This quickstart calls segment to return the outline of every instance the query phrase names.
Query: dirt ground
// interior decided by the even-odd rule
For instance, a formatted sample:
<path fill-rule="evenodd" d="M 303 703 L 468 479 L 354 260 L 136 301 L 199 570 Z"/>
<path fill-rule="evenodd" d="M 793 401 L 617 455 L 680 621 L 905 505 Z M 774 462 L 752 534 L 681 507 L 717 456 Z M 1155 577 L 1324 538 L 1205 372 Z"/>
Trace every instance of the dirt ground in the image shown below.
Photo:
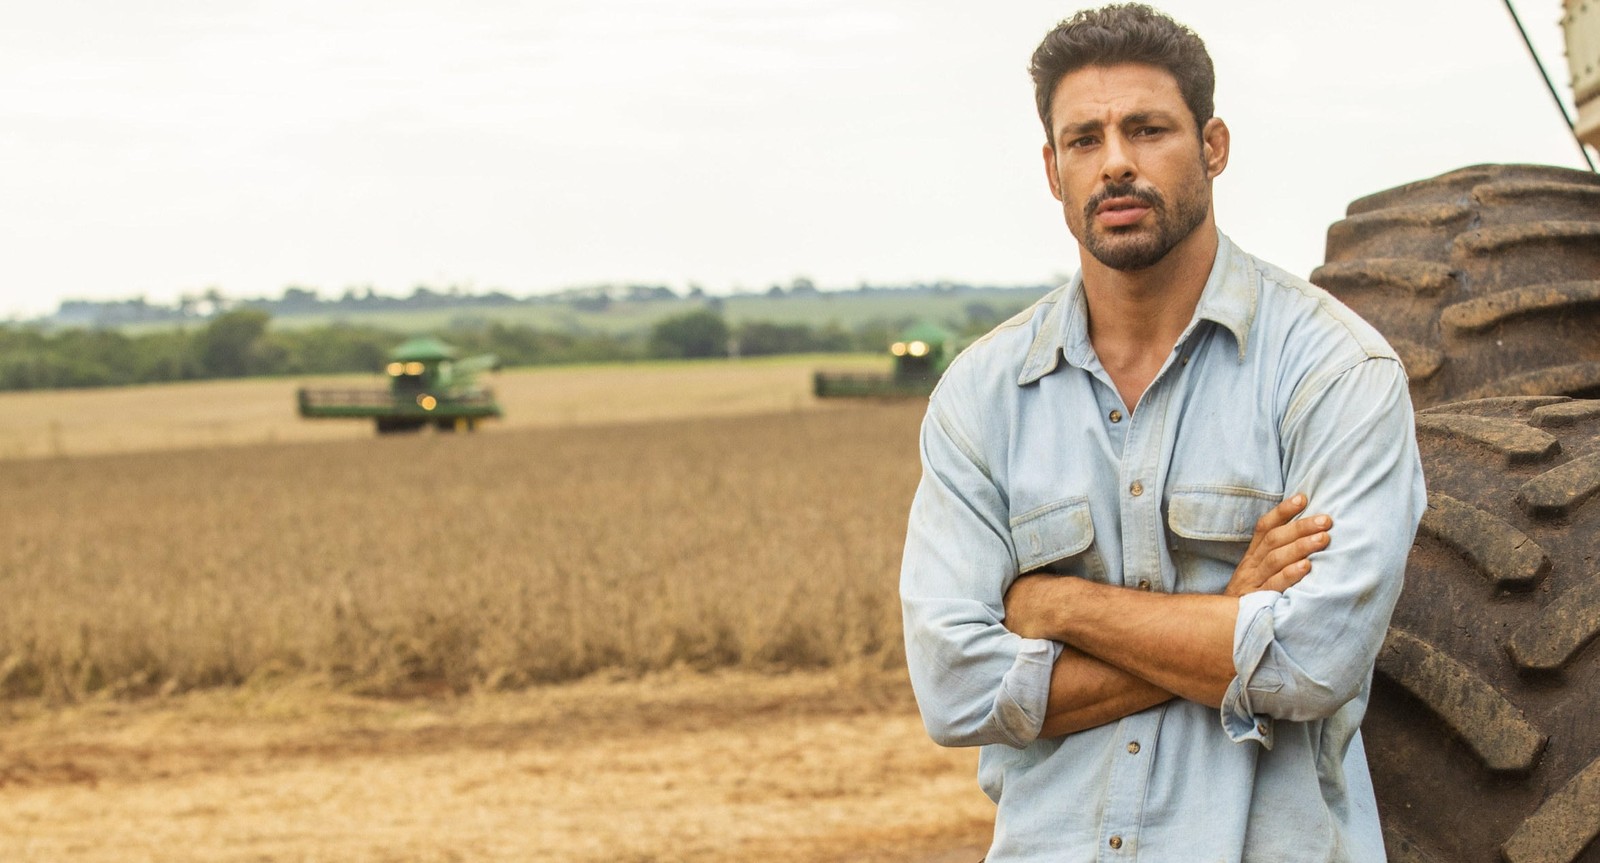
<path fill-rule="evenodd" d="M 884 863 L 970 863 L 983 855 L 993 810 L 975 787 L 975 752 L 939 749 L 925 738 L 901 674 L 832 671 L 786 675 L 670 673 L 632 680 L 596 680 L 522 691 L 399 701 L 355 698 L 301 680 L 134 703 L 96 702 L 64 707 L 14 703 L 0 705 L 0 859 L 11 861 L 620 861 L 624 863 L 880 861 Z"/>

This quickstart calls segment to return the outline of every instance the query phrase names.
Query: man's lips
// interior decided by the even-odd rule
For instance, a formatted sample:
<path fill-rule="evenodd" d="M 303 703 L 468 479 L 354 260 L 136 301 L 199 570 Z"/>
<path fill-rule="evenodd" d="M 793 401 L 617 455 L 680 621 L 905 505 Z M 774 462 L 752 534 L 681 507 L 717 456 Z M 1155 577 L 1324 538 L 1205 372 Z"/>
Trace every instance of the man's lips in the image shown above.
<path fill-rule="evenodd" d="M 1151 207 L 1136 197 L 1117 197 L 1101 202 L 1095 211 L 1095 218 L 1100 224 L 1110 227 L 1118 227 L 1134 224 L 1150 211 Z"/>

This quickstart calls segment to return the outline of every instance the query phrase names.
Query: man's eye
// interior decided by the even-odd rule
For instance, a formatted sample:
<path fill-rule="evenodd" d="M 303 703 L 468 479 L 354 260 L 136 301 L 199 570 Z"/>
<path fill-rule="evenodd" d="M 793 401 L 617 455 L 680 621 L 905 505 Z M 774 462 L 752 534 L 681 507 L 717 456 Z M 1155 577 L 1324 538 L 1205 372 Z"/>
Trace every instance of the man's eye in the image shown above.
<path fill-rule="evenodd" d="M 1098 140 L 1091 136 L 1084 136 L 1069 141 L 1068 146 L 1074 148 L 1081 148 L 1094 145 Z"/>
<path fill-rule="evenodd" d="M 1160 127 L 1152 126 L 1141 126 L 1134 131 L 1135 136 L 1147 137 L 1159 134 L 1164 130 Z"/>

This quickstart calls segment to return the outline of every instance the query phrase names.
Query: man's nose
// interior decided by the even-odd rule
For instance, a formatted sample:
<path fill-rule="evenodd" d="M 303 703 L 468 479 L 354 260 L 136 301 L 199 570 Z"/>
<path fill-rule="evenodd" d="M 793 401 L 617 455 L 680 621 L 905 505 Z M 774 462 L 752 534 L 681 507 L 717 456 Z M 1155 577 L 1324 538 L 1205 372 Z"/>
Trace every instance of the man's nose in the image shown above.
<path fill-rule="evenodd" d="M 1108 136 L 1102 149 L 1104 160 L 1102 164 L 1102 179 L 1107 182 L 1131 182 L 1136 176 L 1136 166 L 1129 143 L 1117 134 Z"/>

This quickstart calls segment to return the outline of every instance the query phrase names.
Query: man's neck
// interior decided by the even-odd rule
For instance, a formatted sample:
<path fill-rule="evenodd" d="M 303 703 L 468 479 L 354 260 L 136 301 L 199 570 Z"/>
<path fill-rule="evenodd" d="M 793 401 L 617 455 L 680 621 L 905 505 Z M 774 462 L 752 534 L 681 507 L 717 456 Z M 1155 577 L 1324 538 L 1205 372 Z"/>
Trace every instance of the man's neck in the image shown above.
<path fill-rule="evenodd" d="M 1114 382 L 1127 408 L 1133 409 L 1191 320 L 1218 253 L 1219 239 L 1213 221 L 1209 218 L 1154 266 L 1136 271 L 1113 270 L 1084 252 L 1081 256 L 1084 288 L 1089 314 L 1088 336 L 1101 362 Z"/>

